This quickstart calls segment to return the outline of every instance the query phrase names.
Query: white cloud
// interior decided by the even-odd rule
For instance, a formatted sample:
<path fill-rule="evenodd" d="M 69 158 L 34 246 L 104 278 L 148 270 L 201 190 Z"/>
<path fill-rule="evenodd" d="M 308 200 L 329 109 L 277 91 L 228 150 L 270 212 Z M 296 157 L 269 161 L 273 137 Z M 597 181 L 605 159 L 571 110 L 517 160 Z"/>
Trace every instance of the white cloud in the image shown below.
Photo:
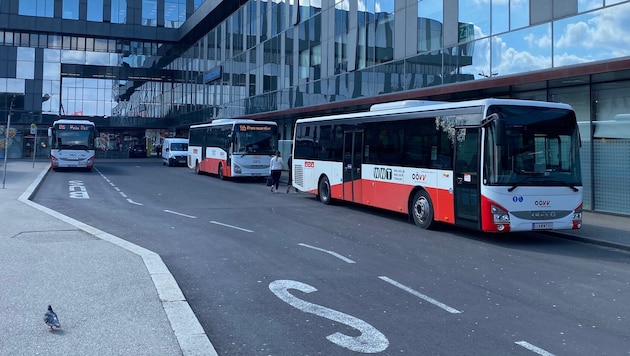
<path fill-rule="evenodd" d="M 600 56 L 599 51 L 605 51 L 608 53 L 600 53 L 609 59 L 611 55 L 617 57 L 630 55 L 630 23 L 628 20 L 630 17 L 630 4 L 620 6 L 616 6 L 582 16 L 581 21 L 567 24 L 564 28 L 558 30 L 562 31 L 555 44 L 556 51 L 563 50 L 571 53 L 578 54 L 582 53 L 587 58 L 596 58 Z M 575 49 L 586 49 L 590 51 L 578 51 Z"/>

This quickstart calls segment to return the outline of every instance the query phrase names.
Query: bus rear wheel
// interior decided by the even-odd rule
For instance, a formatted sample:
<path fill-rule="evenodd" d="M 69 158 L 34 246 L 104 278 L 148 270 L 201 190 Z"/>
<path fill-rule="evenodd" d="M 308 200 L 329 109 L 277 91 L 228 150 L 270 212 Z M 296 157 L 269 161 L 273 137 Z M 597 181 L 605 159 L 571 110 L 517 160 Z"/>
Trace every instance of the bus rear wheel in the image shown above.
<path fill-rule="evenodd" d="M 201 175 L 201 171 L 199 166 L 199 162 L 196 162 L 195 165 L 195 173 L 199 175 Z"/>
<path fill-rule="evenodd" d="M 419 190 L 414 196 L 411 206 L 411 214 L 415 224 L 419 227 L 425 229 L 429 229 L 433 223 L 434 214 L 433 209 L 432 203 L 430 197 L 427 192 L 423 190 Z"/>
<path fill-rule="evenodd" d="M 331 190 L 330 183 L 327 177 L 323 177 L 320 181 L 318 189 L 318 193 L 319 199 L 323 204 L 328 205 L 331 203 Z"/>

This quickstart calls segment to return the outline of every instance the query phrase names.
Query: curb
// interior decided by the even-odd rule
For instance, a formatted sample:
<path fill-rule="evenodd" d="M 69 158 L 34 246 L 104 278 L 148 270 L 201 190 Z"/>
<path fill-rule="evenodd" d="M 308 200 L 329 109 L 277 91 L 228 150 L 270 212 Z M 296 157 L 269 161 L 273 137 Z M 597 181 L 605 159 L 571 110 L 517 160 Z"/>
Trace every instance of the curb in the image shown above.
<path fill-rule="evenodd" d="M 98 229 L 33 202 L 31 199 L 37 191 L 42 180 L 48 173 L 51 168 L 47 167 L 37 177 L 25 192 L 21 194 L 18 200 L 40 211 L 76 227 L 97 238 L 111 243 L 141 257 L 146 268 L 150 275 L 159 298 L 183 355 L 199 355 L 218 356 L 217 352 L 205 333 L 195 314 L 190 307 L 176 281 L 158 254 Z"/>

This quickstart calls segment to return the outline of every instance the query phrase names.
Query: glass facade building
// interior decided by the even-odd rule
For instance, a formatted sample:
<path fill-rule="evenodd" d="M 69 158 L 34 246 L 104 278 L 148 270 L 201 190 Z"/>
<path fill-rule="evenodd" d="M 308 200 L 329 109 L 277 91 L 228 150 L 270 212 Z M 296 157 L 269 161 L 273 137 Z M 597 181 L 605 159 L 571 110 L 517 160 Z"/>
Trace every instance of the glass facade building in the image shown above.
<path fill-rule="evenodd" d="M 98 155 L 109 157 L 125 156 L 127 146 L 139 142 L 158 146 L 164 136 L 186 135 L 188 126 L 218 118 L 243 117 L 278 121 L 281 139 L 290 139 L 296 118 L 368 109 L 371 104 L 396 100 L 413 99 L 454 101 L 487 97 L 532 99 L 570 103 L 577 112 L 581 135 L 585 209 L 630 215 L 630 189 L 623 178 L 630 176 L 630 31 L 630 1 L 610 0 L 498 0 L 476 1 L 452 0 L 291 0 L 208 1 L 192 0 L 0 0 L 0 112 L 12 116 L 10 157 L 29 157 L 35 144 L 43 158 L 46 154 L 45 129 L 59 116 L 94 120 L 100 129 L 103 144 Z M 38 143 L 28 129 L 33 122 L 40 128 Z"/>

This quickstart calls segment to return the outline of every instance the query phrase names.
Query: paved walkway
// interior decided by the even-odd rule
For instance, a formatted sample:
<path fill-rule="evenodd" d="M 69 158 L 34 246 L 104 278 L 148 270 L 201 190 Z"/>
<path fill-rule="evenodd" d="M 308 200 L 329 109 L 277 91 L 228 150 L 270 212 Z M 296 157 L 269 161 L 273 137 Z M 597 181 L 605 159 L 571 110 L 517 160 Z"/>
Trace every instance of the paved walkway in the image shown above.
<path fill-rule="evenodd" d="M 3 161 L 0 171 L 3 175 L 0 190 L 0 321 L 0 355 L 217 355 L 179 287 L 159 255 L 39 205 L 29 200 L 48 171 L 49 161 L 8 160 L 5 175 Z M 58 314 L 62 328 L 51 331 L 42 320 L 49 303 Z"/>
<path fill-rule="evenodd" d="M 215 355 L 217 354 L 168 269 L 157 254 L 58 213 L 29 200 L 48 171 L 48 161 L 9 160 L 0 193 L 0 319 L 0 355 L 34 355 L 41 354 L 74 355 Z M 587 212 L 583 214 L 584 226 L 581 230 L 549 233 L 556 236 L 630 251 L 630 217 Z M 42 320 L 49 303 L 58 314 L 62 325 L 61 329 L 50 331 Z"/>

